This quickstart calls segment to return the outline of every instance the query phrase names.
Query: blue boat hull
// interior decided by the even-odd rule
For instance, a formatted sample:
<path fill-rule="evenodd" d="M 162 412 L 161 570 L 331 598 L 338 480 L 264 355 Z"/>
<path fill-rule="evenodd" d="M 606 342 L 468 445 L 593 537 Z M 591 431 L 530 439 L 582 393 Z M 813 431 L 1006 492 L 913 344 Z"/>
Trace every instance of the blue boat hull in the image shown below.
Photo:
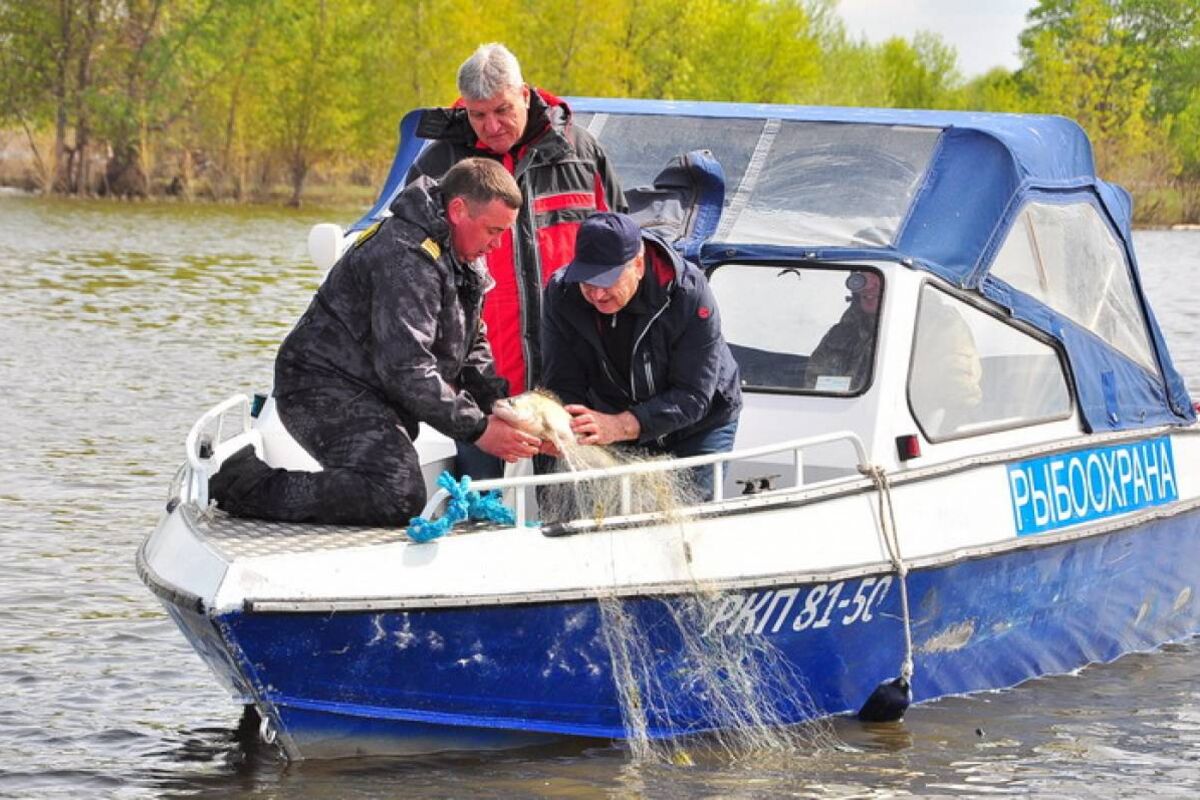
<path fill-rule="evenodd" d="M 502 747 L 536 743 L 549 734 L 617 738 L 625 735 L 597 600 L 571 602 L 379 612 L 229 613 L 213 620 L 264 710 L 280 727 L 298 756 Z M 1039 675 L 1064 672 L 1186 637 L 1200 630 L 1200 611 L 1193 591 L 1200 577 L 1200 517 L 1191 512 L 1125 529 L 1056 543 L 1031 537 L 1019 548 L 912 570 L 908 577 L 915 665 L 914 700 L 1008 687 Z M 896 675 L 905 654 L 899 583 L 881 573 L 819 584 L 808 583 L 722 594 L 707 636 L 760 637 L 771 644 L 812 701 L 799 703 L 791 690 L 772 698 L 782 719 L 856 711 L 878 683 Z M 671 695 L 671 719 L 650 715 L 650 735 L 668 736 L 713 726 L 709 705 L 697 697 L 679 632 L 666 608 L 678 597 L 638 597 L 621 601 L 653 651 L 656 677 Z"/>

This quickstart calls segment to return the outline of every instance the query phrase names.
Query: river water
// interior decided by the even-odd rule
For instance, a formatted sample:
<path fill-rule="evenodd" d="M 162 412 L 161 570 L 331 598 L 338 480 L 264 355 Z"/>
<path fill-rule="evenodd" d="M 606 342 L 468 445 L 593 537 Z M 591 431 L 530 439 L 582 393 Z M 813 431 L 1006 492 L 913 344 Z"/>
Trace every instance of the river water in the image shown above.
<path fill-rule="evenodd" d="M 508 754 L 290 764 L 236 736 L 240 711 L 219 688 L 134 571 L 134 551 L 155 523 L 191 423 L 208 406 L 230 394 L 268 386 L 274 349 L 306 305 L 320 275 L 304 254 L 307 229 L 314 221 L 348 221 L 354 211 L 305 212 L 202 206 L 68 202 L 0 194 L 0 406 L 6 423 L 0 447 L 0 796 L 25 797 L 574 797 L 866 797 L 1014 795 L 1074 797 L 1196 796 L 1200 789 L 1200 639 L 995 693 L 914 707 L 903 726 L 866 727 L 847 719 L 833 722 L 843 746 L 811 757 L 737 765 L 638 766 L 617 747 L 572 743 Z M 1200 302 L 1188 291 L 1200 269 L 1200 232 L 1141 232 L 1136 237 L 1147 290 L 1192 393 L 1200 397 Z"/>

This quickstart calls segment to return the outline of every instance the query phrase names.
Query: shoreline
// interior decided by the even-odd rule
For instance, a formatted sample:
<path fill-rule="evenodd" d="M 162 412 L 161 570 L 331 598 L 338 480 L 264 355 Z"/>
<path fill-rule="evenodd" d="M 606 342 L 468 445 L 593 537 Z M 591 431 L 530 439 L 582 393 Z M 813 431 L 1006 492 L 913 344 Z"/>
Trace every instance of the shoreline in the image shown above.
<path fill-rule="evenodd" d="M 51 194 L 18 186 L 0 184 L 0 197 L 16 197 L 57 201 L 137 206 L 158 204 L 181 207 L 267 209 L 278 211 L 291 211 L 307 214 L 324 210 L 351 215 L 368 211 L 378 198 L 374 189 L 369 195 L 362 191 L 362 187 L 343 187 L 327 184 L 329 191 L 318 191 L 306 197 L 300 207 L 289 206 L 285 200 L 273 195 L 236 200 L 198 197 L 186 198 L 180 196 L 153 194 L 146 197 L 121 197 L 94 195 Z M 1178 221 L 1134 223 L 1133 231 L 1145 231 L 1200 232 L 1200 223 Z"/>
<path fill-rule="evenodd" d="M 374 191 L 368 196 L 359 191 L 343 191 L 317 192 L 305 196 L 300 207 L 289 205 L 286 200 L 275 195 L 239 199 L 225 198 L 216 199 L 196 196 L 189 198 L 166 194 L 153 194 L 143 197 L 108 196 L 93 194 L 82 195 L 49 193 L 17 186 L 0 185 L 0 198 L 10 197 L 69 203 L 92 203 L 103 205 L 136 207 L 153 205 L 223 209 L 258 209 L 309 214 L 316 210 L 333 210 L 352 213 L 364 213 L 372 207 L 378 196 Z"/>

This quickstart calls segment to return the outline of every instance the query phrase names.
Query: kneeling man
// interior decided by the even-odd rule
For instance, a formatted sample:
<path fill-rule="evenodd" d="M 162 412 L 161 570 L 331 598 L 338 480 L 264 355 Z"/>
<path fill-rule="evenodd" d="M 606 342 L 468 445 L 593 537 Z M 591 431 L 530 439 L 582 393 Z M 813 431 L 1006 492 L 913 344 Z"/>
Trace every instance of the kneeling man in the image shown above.
<path fill-rule="evenodd" d="M 276 360 L 274 393 L 279 413 L 289 431 L 323 468 L 313 473 L 270 468 L 248 446 L 227 460 L 210 480 L 210 494 L 221 508 L 234 515 L 297 522 L 390 525 L 405 524 L 424 507 L 426 491 L 413 441 L 423 421 L 455 440 L 473 442 L 484 451 L 511 462 L 538 451 L 539 440 L 488 414 L 494 401 L 507 393 L 507 382 L 497 376 L 481 319 L 483 296 L 492 283 L 481 258 L 497 246 L 514 221 L 523 199 L 513 178 L 495 161 L 473 158 L 458 162 L 439 182 L 423 177 L 409 186 L 391 204 L 392 215 L 366 230 L 332 269 L 307 310 L 281 346 Z"/>
<path fill-rule="evenodd" d="M 742 400 L 738 367 L 722 335 L 717 307 L 705 275 L 655 235 L 641 230 L 631 216 L 600 212 L 588 218 L 579 229 L 574 260 L 551 278 L 543 300 L 542 353 L 543 383 L 564 401 L 580 445 L 632 443 L 652 452 L 681 457 L 732 450 Z M 699 491 L 706 497 L 712 494 L 712 469 L 703 467 L 695 472 Z"/>

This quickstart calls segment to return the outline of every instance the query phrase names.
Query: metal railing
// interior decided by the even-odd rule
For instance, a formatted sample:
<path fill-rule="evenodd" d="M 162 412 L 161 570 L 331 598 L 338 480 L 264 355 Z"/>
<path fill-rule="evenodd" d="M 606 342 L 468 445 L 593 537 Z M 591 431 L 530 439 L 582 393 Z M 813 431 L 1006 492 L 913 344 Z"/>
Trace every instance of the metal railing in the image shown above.
<path fill-rule="evenodd" d="M 188 472 L 182 487 L 181 501 L 193 502 L 202 509 L 208 504 L 208 457 L 201 455 L 201 445 L 206 444 L 215 450 L 225 439 L 226 414 L 241 405 L 241 429 L 228 438 L 251 431 L 250 397 L 242 394 L 232 396 L 208 410 L 198 419 L 189 432 L 185 442 Z M 205 433 L 214 425 L 216 430 L 209 438 Z"/>
<path fill-rule="evenodd" d="M 803 487 L 803 450 L 846 441 L 853 449 L 859 466 L 867 464 L 865 447 L 857 434 L 849 431 L 839 431 L 740 450 L 675 459 L 655 459 L 612 467 L 478 481 L 471 483 L 471 488 L 483 492 L 495 489 L 515 491 L 514 509 L 517 527 L 524 527 L 528 520 L 528 491 L 540 487 L 583 483 L 596 480 L 620 480 L 620 516 L 627 516 L 633 511 L 633 479 L 638 476 L 656 473 L 670 472 L 711 465 L 713 473 L 713 497 L 706 503 L 717 503 L 725 500 L 723 485 L 726 464 L 787 452 L 791 452 L 795 478 L 791 485 L 779 487 L 773 491 Z M 423 517 L 430 519 L 450 496 L 447 490 L 439 489 L 430 498 L 422 512 Z"/>
<path fill-rule="evenodd" d="M 726 500 L 723 483 L 727 464 L 790 452 L 795 476 L 790 485 L 775 487 L 771 492 L 803 487 L 803 452 L 812 448 L 844 442 L 853 448 L 858 466 L 867 464 L 866 449 L 857 434 L 849 431 L 838 431 L 740 450 L 674 459 L 654 459 L 610 467 L 477 481 L 470 486 L 481 492 L 497 489 L 512 493 L 516 527 L 524 527 L 529 519 L 528 492 L 537 488 L 604 480 L 620 480 L 619 516 L 629 516 L 633 511 L 634 479 L 639 476 L 678 471 L 707 466 L 712 469 L 713 495 L 705 504 L 718 503 Z M 242 393 L 230 397 L 205 412 L 192 427 L 186 439 L 187 469 L 181 488 L 181 501 L 194 503 L 202 508 L 208 505 L 208 481 L 211 455 L 201 455 L 201 445 L 206 444 L 215 451 L 223 443 L 240 435 L 252 432 L 250 398 Z M 430 520 L 450 496 L 446 489 L 438 489 L 429 499 L 421 515 Z M 240 409 L 240 428 L 226 436 L 227 415 Z"/>

